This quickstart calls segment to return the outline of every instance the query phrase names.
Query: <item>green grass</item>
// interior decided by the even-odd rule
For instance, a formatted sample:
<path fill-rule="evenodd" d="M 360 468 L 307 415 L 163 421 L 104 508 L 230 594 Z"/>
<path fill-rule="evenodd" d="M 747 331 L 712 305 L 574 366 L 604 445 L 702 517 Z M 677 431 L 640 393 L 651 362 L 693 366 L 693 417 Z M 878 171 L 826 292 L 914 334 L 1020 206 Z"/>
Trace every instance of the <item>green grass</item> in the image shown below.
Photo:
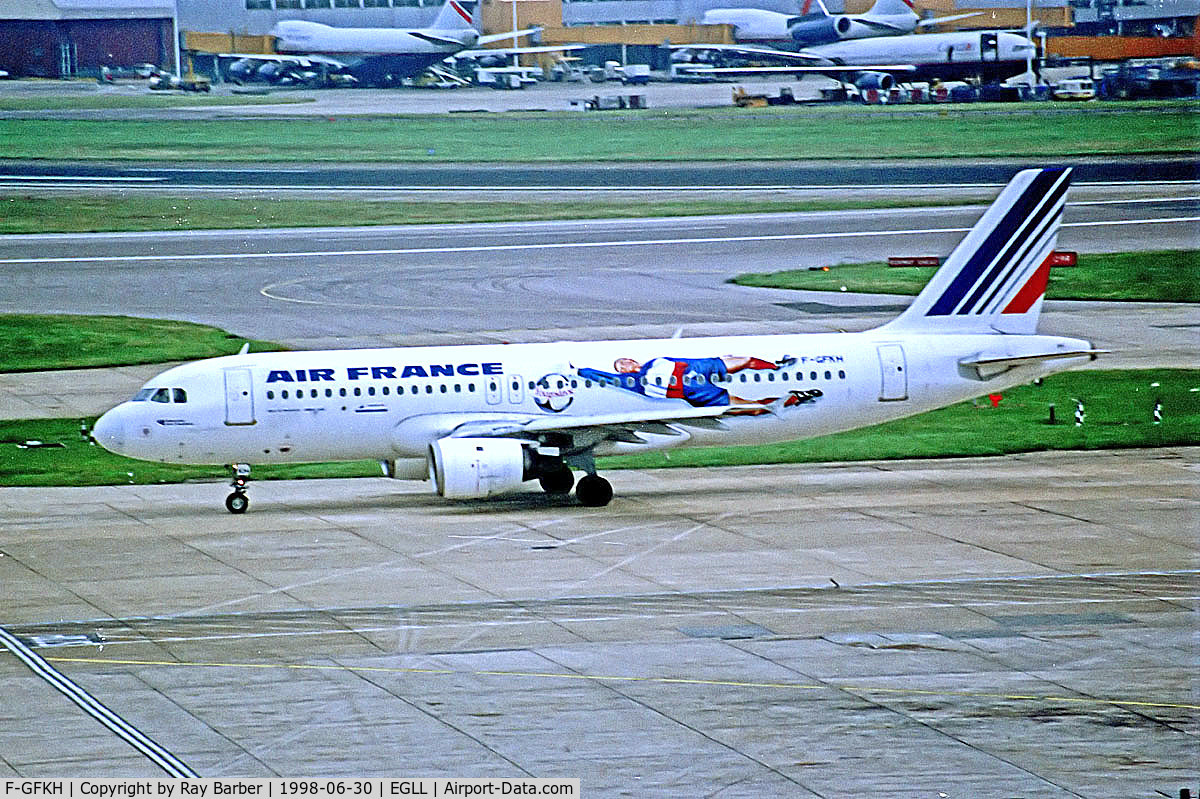
<path fill-rule="evenodd" d="M 473 115 L 416 115 L 373 118 L 313 117 L 263 120 L 0 120 L 0 155 L 24 159 L 93 159 L 173 162 L 188 161 L 448 162 L 643 161 L 833 158 L 1051 157 L 1076 154 L 1191 153 L 1200 147 L 1195 103 L 1173 103 L 1153 111 L 1127 110 L 1117 105 L 1070 111 L 1032 108 L 884 108 L 880 109 L 800 108 L 749 114 L 737 109 L 670 110 L 603 114 L 540 112 Z"/>
<path fill-rule="evenodd" d="M 87 443 L 80 434 L 80 420 L 73 419 L 0 421 L 0 486 L 80 486 L 175 483 L 197 480 L 229 478 L 229 470 L 221 467 L 181 466 L 138 461 L 110 453 L 98 446 Z M 291 479 L 377 476 L 381 474 L 378 464 L 372 460 L 354 462 L 289 466 L 258 466 L 253 468 L 252 479 Z M 62 448 L 22 448 L 23 443 L 31 441 L 64 444 Z M 95 419 L 88 419 L 89 426 Z"/>
<path fill-rule="evenodd" d="M 734 197 L 699 200 L 663 200 L 600 199 L 563 203 L 546 201 L 462 202 L 367 200 L 349 202 L 252 196 L 242 197 L 206 197 L 150 196 L 138 194 L 126 197 L 110 195 L 66 195 L 50 197 L 19 195 L 0 197 L 0 233 L 131 231 L 162 231 L 169 230 L 522 221 L 842 210 L 942 205 L 970 202 L 969 198 L 935 200 L 917 196 L 896 200 L 797 201 L 749 200 Z"/>
<path fill-rule="evenodd" d="M 97 92 L 93 93 L 33 95 L 29 96 L 13 95 L 0 96 L 0 111 L 28 111 L 49 110 L 58 111 L 108 109 L 145 109 L 208 106 L 284 104 L 308 103 L 313 102 L 312 98 L 283 95 L 219 95 L 163 93 L 155 94 L 135 94 Z"/>
<path fill-rule="evenodd" d="M 197 359 L 237 353 L 246 340 L 212 327 L 186 322 L 114 316 L 0 314 L 0 372 L 11 372 L 132 365 Z M 269 342 L 250 341 L 254 351 L 279 348 Z"/>
<path fill-rule="evenodd" d="M 764 446 L 699 448 L 674 452 L 600 459 L 600 469 L 709 466 L 991 455 L 1029 451 L 1200 445 L 1200 370 L 1141 370 L 1137 371 L 1080 371 L 1051 376 L 1040 386 L 1024 386 L 1007 391 L 995 409 L 987 398 L 864 429 L 803 441 Z M 144 484 L 221 479 L 228 475 L 223 468 L 170 466 L 126 459 L 86 443 L 79 434 L 79 420 L 0 421 L 0 486 Z M 380 471 L 373 461 L 253 468 L 254 479 L 376 476 Z M 1085 402 L 1086 423 L 1077 429 L 1072 420 L 1076 398 Z M 29 440 L 63 443 L 63 448 L 25 449 L 18 445 Z M 1156 398 L 1165 406 L 1162 425 L 1154 425 L 1150 416 Z M 1047 424 L 1049 404 L 1055 404 L 1059 424 Z"/>
<path fill-rule="evenodd" d="M 1200 250 L 1101 254 L 1079 254 L 1077 267 L 1052 269 L 1047 291 L 1047 299 L 1200 302 Z M 790 270 L 771 273 L 750 273 L 736 277 L 731 281 L 740 285 L 771 288 L 841 291 L 843 286 L 849 292 L 916 295 L 936 271 L 934 267 L 888 267 L 885 262 L 833 266 L 828 271 L 812 270 Z"/>
<path fill-rule="evenodd" d="M 706 448 L 604 459 L 606 468 L 655 468 L 667 466 L 717 466 L 913 458 L 984 456 L 1043 450 L 1082 450 L 1200 444 L 1200 370 L 1088 370 L 1051 375 L 1041 386 L 1021 386 L 1006 391 L 996 409 L 986 397 L 928 413 L 867 428 L 807 440 L 774 445 Z M 1075 399 L 1083 400 L 1086 417 L 1083 427 L 1074 426 Z M 1164 404 L 1163 424 L 1153 425 L 1151 413 L 1156 398 Z M 1058 424 L 1047 424 L 1050 404 L 1055 406 Z"/>

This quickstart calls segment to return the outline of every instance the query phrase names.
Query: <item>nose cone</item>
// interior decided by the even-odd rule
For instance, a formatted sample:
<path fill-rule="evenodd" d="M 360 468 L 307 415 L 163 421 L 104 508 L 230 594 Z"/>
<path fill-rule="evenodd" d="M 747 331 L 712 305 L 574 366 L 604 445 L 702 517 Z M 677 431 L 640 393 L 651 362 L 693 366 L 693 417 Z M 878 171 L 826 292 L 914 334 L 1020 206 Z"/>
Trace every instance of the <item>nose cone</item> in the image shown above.
<path fill-rule="evenodd" d="M 125 427 L 120 410 L 120 405 L 102 415 L 95 424 L 92 433 L 93 437 L 99 445 L 111 452 L 118 454 L 124 454 L 125 440 Z"/>

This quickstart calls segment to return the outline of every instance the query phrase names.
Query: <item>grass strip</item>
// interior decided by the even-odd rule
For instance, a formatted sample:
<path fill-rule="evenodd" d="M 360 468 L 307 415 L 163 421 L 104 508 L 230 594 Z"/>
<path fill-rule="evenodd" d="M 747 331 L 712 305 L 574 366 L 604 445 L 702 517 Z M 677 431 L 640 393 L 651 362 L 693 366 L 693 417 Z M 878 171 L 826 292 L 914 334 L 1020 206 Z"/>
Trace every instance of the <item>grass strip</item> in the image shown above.
<path fill-rule="evenodd" d="M 156 231 L 204 229 L 227 229 L 528 221 L 847 210 L 966 204 L 987 201 L 986 195 L 937 200 L 915 195 L 909 198 L 844 201 L 806 200 L 783 201 L 728 198 L 705 200 L 663 200 L 601 199 L 564 203 L 549 201 L 408 201 L 357 199 L 347 202 L 267 196 L 250 194 L 244 197 L 190 197 L 143 195 L 128 196 L 71 194 L 49 197 L 22 195 L 0 196 L 0 234 L 57 232 Z"/>
<path fill-rule="evenodd" d="M 927 413 L 866 428 L 801 441 L 759 446 L 703 448 L 605 459 L 606 468 L 656 468 L 668 466 L 718 466 L 914 458 L 986 456 L 1045 450 L 1084 450 L 1191 445 L 1200 443 L 1200 370 L 1088 370 L 1051 375 L 1040 385 L 1025 385 L 1005 391 L 996 408 L 986 396 Z M 1085 424 L 1076 428 L 1073 418 L 1077 400 L 1084 402 Z M 1154 425 L 1152 415 L 1155 400 L 1163 402 L 1163 423 Z M 1057 424 L 1048 424 L 1049 408 L 1054 405 Z"/>
<path fill-rule="evenodd" d="M 210 326 L 178 321 L 117 316 L 0 314 L 0 372 L 13 372 L 119 366 L 189 360 L 236 354 L 247 340 Z M 280 348 L 269 342 L 250 340 L 253 351 L 275 350 Z"/>
<path fill-rule="evenodd" d="M 1200 302 L 1200 250 L 1183 250 L 1101 254 L 1079 254 L 1077 267 L 1052 269 L 1046 295 L 1048 299 L 1177 302 Z M 858 264 L 842 264 L 823 270 L 791 270 L 769 273 L 749 273 L 734 278 L 731 282 L 746 286 L 787 289 L 909 295 L 916 295 L 936 271 L 937 267 L 890 267 L 882 261 Z"/>
<path fill-rule="evenodd" d="M 475 115 L 418 115 L 372 118 L 323 117 L 243 120 L 76 120 L 0 119 L 0 155 L 22 159 L 90 159 L 177 162 L 185 161 L 454 162 L 708 161 L 821 158 L 1057 157 L 1071 155 L 1190 153 L 1200 148 L 1200 126 L 1195 125 L 1196 104 L 1166 104 L 1158 112 L 1092 109 L 1069 111 L 893 108 L 850 112 L 840 109 L 782 109 L 775 113 L 738 114 L 737 109 L 688 109 L 588 115 L 563 111 Z"/>
<path fill-rule="evenodd" d="M 67 94 L 51 94 L 26 96 L 14 95 L 0 96 L 0 111 L 59 111 L 121 109 L 151 109 L 185 107 L 266 105 L 310 103 L 314 101 L 311 97 L 280 95 L 218 95 L 159 93 L 140 93 L 136 94 L 112 93 L 98 91 Z"/>
<path fill-rule="evenodd" d="M 713 447 L 601 459 L 600 469 L 716 466 L 996 455 L 1032 451 L 1200 445 L 1200 370 L 1079 371 L 1050 376 L 1039 386 L 1027 385 L 1006 391 L 995 408 L 987 398 L 864 429 L 796 442 L 759 446 Z M 227 478 L 224 468 L 174 466 L 126 459 L 84 442 L 79 433 L 79 420 L 0 421 L 0 486 L 68 486 L 165 483 Z M 344 463 L 253 468 L 254 479 L 283 479 L 379 476 L 379 466 L 370 460 Z M 1076 428 L 1073 419 L 1076 400 L 1084 402 L 1085 424 Z M 1163 406 L 1162 424 L 1153 424 L 1152 409 L 1159 399 Z M 22 448 L 30 440 L 63 444 L 52 448 Z M 1047 423 L 1050 405 L 1056 409 L 1057 424 Z"/>

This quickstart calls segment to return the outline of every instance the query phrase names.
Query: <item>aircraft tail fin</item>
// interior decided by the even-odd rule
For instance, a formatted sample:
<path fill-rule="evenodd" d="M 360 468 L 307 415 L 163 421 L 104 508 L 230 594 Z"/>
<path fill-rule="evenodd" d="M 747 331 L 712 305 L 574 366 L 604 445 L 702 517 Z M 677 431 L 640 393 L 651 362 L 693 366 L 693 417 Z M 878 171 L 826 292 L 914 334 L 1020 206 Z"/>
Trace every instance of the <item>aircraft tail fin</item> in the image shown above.
<path fill-rule="evenodd" d="M 909 308 L 887 325 L 887 329 L 936 333 L 998 333 L 1030 334 L 1035 333 L 1050 270 L 1049 259 L 1055 248 L 1071 175 L 1070 167 L 1024 170 L 1015 176 L 933 276 Z"/>
<path fill-rule="evenodd" d="M 435 19 L 431 28 L 435 30 L 454 30 L 473 27 L 473 21 L 476 4 L 473 0 L 446 0 Z"/>
<path fill-rule="evenodd" d="M 919 17 L 920 15 L 909 0 L 876 0 L 873 6 L 867 11 L 865 16 L 885 16 L 908 15 Z"/>

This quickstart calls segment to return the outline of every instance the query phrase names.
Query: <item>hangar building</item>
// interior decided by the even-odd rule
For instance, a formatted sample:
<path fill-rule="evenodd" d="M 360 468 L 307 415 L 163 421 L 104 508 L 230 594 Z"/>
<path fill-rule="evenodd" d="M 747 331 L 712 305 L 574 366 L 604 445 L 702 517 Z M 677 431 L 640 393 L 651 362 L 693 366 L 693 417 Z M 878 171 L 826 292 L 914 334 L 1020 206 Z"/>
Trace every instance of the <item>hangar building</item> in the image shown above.
<path fill-rule="evenodd" d="M 151 63 L 166 67 L 174 66 L 173 23 L 175 8 L 174 0 L 0 0 L 0 68 L 15 76 L 62 78 L 84 75 L 98 75 L 101 67 Z"/>

